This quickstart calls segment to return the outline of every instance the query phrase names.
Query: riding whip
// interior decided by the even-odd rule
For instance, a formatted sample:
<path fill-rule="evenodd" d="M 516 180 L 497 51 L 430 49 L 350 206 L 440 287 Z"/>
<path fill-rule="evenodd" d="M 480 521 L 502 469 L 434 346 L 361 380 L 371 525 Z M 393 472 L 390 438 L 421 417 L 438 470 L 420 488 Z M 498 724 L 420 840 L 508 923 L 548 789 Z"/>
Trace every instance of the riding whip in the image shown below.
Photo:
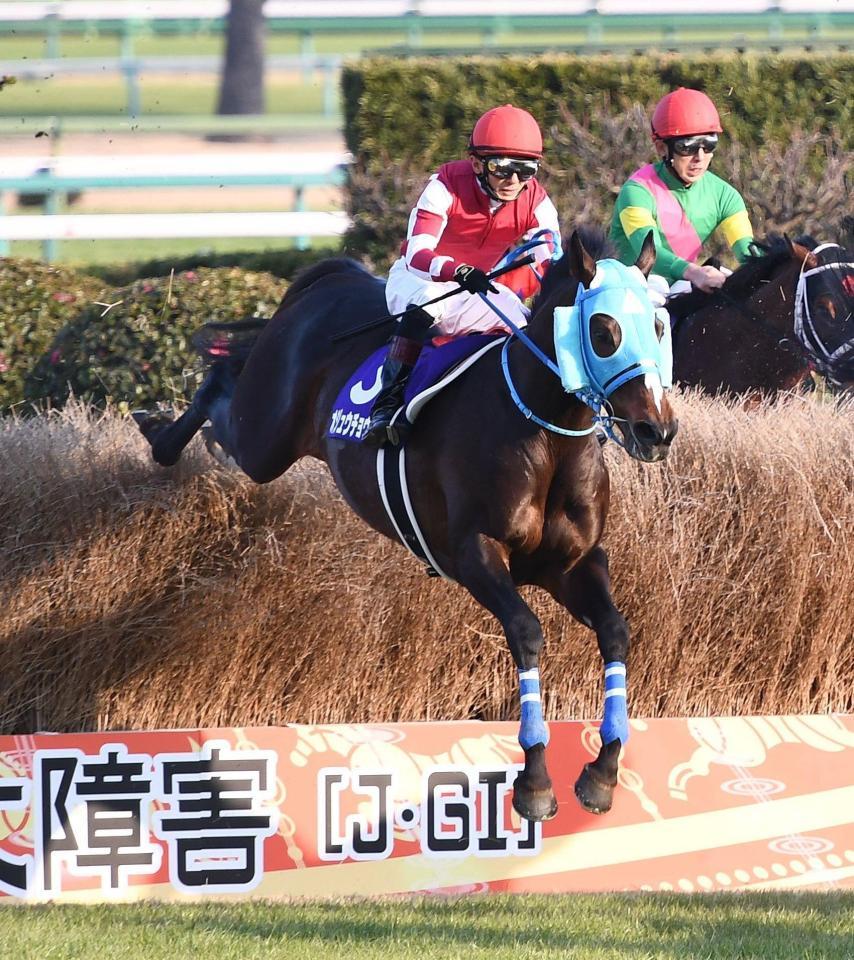
<path fill-rule="evenodd" d="M 462 285 L 449 291 L 424 304 L 412 306 L 406 310 L 394 315 L 387 315 L 375 318 L 360 325 L 341 332 L 329 338 L 334 342 L 343 340 L 360 333 L 383 325 L 392 320 L 396 320 L 411 312 L 429 306 L 456 295 L 462 290 Z M 491 280 L 519 267 L 535 262 L 535 256 L 529 254 L 487 274 L 487 279 Z"/>

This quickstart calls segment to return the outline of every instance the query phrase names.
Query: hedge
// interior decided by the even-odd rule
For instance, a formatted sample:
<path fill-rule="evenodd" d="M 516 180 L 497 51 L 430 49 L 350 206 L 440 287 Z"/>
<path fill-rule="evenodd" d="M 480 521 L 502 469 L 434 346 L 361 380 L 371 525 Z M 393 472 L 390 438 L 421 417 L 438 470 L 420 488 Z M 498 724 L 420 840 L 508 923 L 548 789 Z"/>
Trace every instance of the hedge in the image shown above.
<path fill-rule="evenodd" d="M 267 274 L 225 268 L 183 272 L 172 277 L 141 280 L 109 292 L 110 307 L 89 303 L 58 334 L 27 376 L 24 385 L 24 398 L 39 404 L 61 405 L 71 394 L 91 403 L 116 402 L 122 408 L 145 407 L 191 395 L 201 377 L 190 342 L 191 334 L 205 322 L 237 320 L 255 316 L 270 317 L 286 289 L 281 280 Z"/>
<path fill-rule="evenodd" d="M 546 154 L 542 178 L 567 223 L 580 211 L 608 222 L 615 194 L 628 173 L 652 157 L 647 117 L 654 103 L 669 90 L 681 85 L 705 89 L 718 105 L 726 133 L 713 167 L 742 190 L 750 208 L 753 191 L 759 194 L 762 230 L 779 229 L 785 220 L 800 217 L 800 230 L 839 230 L 843 214 L 850 205 L 850 170 L 854 139 L 850 91 L 854 86 L 854 54 L 756 55 L 585 57 L 562 55 L 412 59 L 403 61 L 379 57 L 347 65 L 342 76 L 346 142 L 355 159 L 349 185 L 348 207 L 354 224 L 346 239 L 350 249 L 385 267 L 404 236 L 407 215 L 427 176 L 444 161 L 465 156 L 468 135 L 479 114 L 490 106 L 510 101 L 531 111 L 544 127 Z M 787 209 L 778 216 L 775 207 L 782 191 Z M 780 191 L 772 181 L 775 176 L 787 178 Z M 816 204 L 817 195 L 830 193 L 826 200 Z"/>
<path fill-rule="evenodd" d="M 35 261 L 0 258 L 0 405 L 1 409 L 22 401 L 25 378 L 37 358 L 42 355 L 57 332 L 74 318 L 86 304 L 105 298 L 107 288 L 102 280 L 64 268 L 51 266 Z"/>

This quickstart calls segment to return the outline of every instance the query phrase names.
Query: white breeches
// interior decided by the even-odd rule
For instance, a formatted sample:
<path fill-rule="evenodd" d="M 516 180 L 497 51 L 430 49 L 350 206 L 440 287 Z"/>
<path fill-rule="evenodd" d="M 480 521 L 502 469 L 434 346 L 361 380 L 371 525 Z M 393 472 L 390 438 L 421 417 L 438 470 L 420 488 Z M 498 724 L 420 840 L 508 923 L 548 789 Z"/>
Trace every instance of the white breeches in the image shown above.
<path fill-rule="evenodd" d="M 464 292 L 458 294 L 424 309 L 437 320 L 435 326 L 441 334 L 451 336 L 509 328 L 481 297 Z M 386 289 L 386 298 L 390 314 L 402 313 L 409 305 L 422 305 L 451 290 L 458 289 L 456 282 L 436 282 L 422 279 L 407 269 L 404 259 L 400 258 L 391 266 Z M 520 327 L 527 325 L 529 312 L 517 295 L 499 283 L 495 283 L 498 294 L 490 293 L 486 295 L 513 323 Z"/>

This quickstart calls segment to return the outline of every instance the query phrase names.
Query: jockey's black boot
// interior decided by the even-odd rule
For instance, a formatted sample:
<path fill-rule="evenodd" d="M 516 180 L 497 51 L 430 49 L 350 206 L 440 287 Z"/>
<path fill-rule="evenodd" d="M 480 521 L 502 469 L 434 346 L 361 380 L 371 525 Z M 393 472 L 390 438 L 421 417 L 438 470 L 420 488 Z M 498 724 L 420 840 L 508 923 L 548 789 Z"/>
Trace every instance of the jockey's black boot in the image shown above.
<path fill-rule="evenodd" d="M 423 309 L 414 309 L 402 318 L 396 335 L 392 338 L 388 354 L 382 368 L 381 390 L 374 402 L 371 413 L 371 423 L 363 441 L 370 446 L 379 448 L 388 443 L 399 445 L 406 437 L 408 423 L 391 424 L 392 418 L 403 402 L 405 386 L 414 367 L 434 319 Z"/>
<path fill-rule="evenodd" d="M 383 365 L 381 384 L 381 390 L 374 403 L 371 413 L 371 422 L 364 441 L 371 447 L 381 447 L 390 442 L 395 445 L 401 440 L 397 429 L 390 426 L 391 419 L 402 404 L 405 386 L 414 365 L 387 357 Z M 392 349 L 396 346 L 393 340 Z"/>

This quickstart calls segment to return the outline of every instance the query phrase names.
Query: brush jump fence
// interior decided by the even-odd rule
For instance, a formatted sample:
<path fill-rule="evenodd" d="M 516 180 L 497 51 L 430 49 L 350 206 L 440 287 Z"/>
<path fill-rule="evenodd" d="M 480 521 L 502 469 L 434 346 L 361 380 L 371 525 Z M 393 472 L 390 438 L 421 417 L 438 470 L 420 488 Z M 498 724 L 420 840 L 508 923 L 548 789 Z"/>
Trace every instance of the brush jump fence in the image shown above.
<path fill-rule="evenodd" d="M 338 187 L 344 183 L 349 155 L 340 153 L 271 154 L 155 155 L 123 157 L 66 156 L 48 162 L 25 158 L 10 158 L 4 161 L 0 184 L 0 213 L 4 212 L 3 192 L 16 191 L 41 198 L 43 213 L 39 215 L 0 216 L 0 254 L 7 254 L 10 240 L 43 239 L 43 258 L 48 261 L 56 259 L 60 239 L 82 238 L 87 239 L 150 237 L 295 237 L 300 250 L 310 246 L 311 237 L 341 236 L 348 227 L 348 217 L 339 212 L 305 210 L 305 190 L 309 187 Z M 83 189 L 246 186 L 289 187 L 294 197 L 291 211 L 270 212 L 135 214 L 61 214 L 59 210 L 62 196 Z"/>

